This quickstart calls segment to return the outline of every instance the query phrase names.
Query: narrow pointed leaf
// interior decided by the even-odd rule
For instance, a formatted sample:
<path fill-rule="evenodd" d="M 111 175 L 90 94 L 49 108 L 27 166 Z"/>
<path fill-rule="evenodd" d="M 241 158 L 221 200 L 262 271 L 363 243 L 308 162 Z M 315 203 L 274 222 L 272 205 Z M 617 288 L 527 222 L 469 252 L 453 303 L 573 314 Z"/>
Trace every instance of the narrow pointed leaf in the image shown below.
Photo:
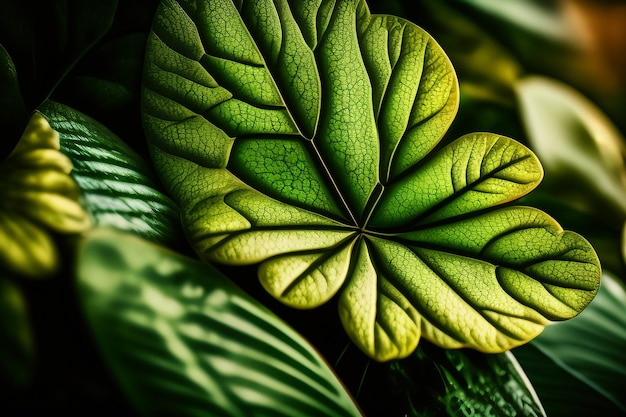
<path fill-rule="evenodd" d="M 99 229 L 80 246 L 77 270 L 79 295 L 97 343 L 118 380 L 142 415 L 211 416 L 361 416 L 355 404 L 323 360 L 297 333 L 208 265 L 179 255 L 130 235 Z"/>
<path fill-rule="evenodd" d="M 594 296 L 600 277 L 599 263 L 591 246 L 580 236 L 564 231 L 544 213 L 519 208 L 500 213 L 494 208 L 513 201 L 535 188 L 544 174 L 534 153 L 511 139 L 488 133 L 469 134 L 446 146 L 436 148 L 456 113 L 459 99 L 456 75 L 446 55 L 432 38 L 416 25 L 395 16 L 370 14 L 365 1 L 265 1 L 233 3 L 225 0 L 162 1 L 147 44 L 143 90 L 143 121 L 157 171 L 181 208 L 184 226 L 194 248 L 206 260 L 235 265 L 260 263 L 259 276 L 265 288 L 280 301 L 301 308 L 315 307 L 338 294 L 340 319 L 353 341 L 371 357 L 381 361 L 407 356 L 415 349 L 421 335 L 444 347 L 467 346 L 496 353 L 531 340 L 549 320 L 574 317 Z"/>

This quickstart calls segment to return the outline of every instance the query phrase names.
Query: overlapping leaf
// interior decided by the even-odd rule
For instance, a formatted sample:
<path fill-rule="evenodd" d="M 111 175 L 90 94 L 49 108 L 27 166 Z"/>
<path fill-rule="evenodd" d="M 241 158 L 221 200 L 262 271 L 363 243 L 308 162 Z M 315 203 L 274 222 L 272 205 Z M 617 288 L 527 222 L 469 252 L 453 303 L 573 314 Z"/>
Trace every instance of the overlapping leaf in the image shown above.
<path fill-rule="evenodd" d="M 95 337 L 113 372 L 135 406 L 142 415 L 205 416 L 361 416 L 358 408 L 320 356 L 296 333 L 282 321 L 252 299 L 209 265 L 184 257 L 131 236 L 106 230 L 96 230 L 80 247 L 77 266 L 79 295 Z"/>
<path fill-rule="evenodd" d="M 519 359 L 540 396 L 550 416 L 562 416 L 595 414 L 616 416 L 626 414 L 626 401 L 624 397 L 622 383 L 626 376 L 626 363 L 623 352 L 626 346 L 626 292 L 622 284 L 610 274 L 605 274 L 597 296 L 586 310 L 573 320 L 548 327 L 545 332 L 532 342 L 514 351 Z M 572 396 L 572 391 L 579 395 Z"/>
<path fill-rule="evenodd" d="M 143 100 L 144 124 L 158 171 L 182 209 L 185 229 L 197 252 L 207 260 L 232 264 L 260 263 L 259 276 L 266 289 L 281 301 L 299 308 L 315 307 L 339 293 L 339 314 L 347 332 L 359 347 L 376 360 L 386 360 L 411 354 L 421 335 L 444 347 L 470 346 L 488 352 L 504 351 L 536 336 L 548 320 L 574 317 L 594 297 L 601 273 L 595 252 L 581 236 L 563 231 L 555 221 L 538 210 L 520 207 L 492 210 L 525 194 L 536 186 L 544 173 L 532 152 L 513 140 L 488 133 L 469 134 L 442 148 L 435 148 L 453 119 L 458 103 L 457 81 L 450 62 L 435 41 L 417 26 L 397 17 L 370 14 L 364 1 L 256 1 L 197 0 L 161 3 L 147 47 Z"/>
<path fill-rule="evenodd" d="M 2 199 L 0 205 L 0 268 L 21 276 L 39 278 L 52 275 L 57 272 L 60 266 L 60 256 L 55 243 L 54 233 L 72 234 L 82 232 L 91 226 L 90 218 L 80 203 L 80 189 L 70 176 L 72 169 L 72 162 L 60 151 L 59 134 L 53 129 L 41 113 L 34 113 L 19 141 L 5 162 L 0 163 L 0 184 L 2 184 Z"/>
<path fill-rule="evenodd" d="M 522 416 L 534 417 L 547 416 L 534 390 L 513 354 L 509 352 L 488 355 L 468 350 L 442 350 L 424 343 L 411 355 L 403 361 L 395 361 L 390 364 L 390 390 L 394 390 L 400 404 L 404 403 L 405 415 L 413 417 L 424 416 L 444 416 L 448 417 L 461 416 Z M 426 387 L 420 385 L 419 380 L 427 380 L 432 382 Z"/>
<path fill-rule="evenodd" d="M 114 227 L 121 230 L 130 231 L 148 239 L 162 243 L 173 244 L 178 238 L 178 209 L 171 199 L 160 192 L 149 168 L 145 161 L 111 131 L 95 120 L 68 106 L 51 101 L 47 101 L 39 108 L 48 118 L 52 126 L 59 132 L 62 150 L 72 161 L 74 165 L 73 176 L 81 188 L 86 208 L 90 213 L 96 225 Z"/>

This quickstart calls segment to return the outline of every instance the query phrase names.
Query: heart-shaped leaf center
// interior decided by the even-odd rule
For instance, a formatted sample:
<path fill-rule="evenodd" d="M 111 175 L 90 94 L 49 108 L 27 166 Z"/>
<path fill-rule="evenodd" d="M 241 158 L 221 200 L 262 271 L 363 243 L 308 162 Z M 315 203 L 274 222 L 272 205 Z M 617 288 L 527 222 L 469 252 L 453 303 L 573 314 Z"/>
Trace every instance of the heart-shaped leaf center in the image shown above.
<path fill-rule="evenodd" d="M 544 172 L 533 152 L 511 139 L 488 133 L 470 134 L 437 149 L 459 106 L 456 75 L 444 52 L 428 34 L 410 22 L 397 17 L 371 14 L 363 1 L 277 1 L 183 0 L 163 2 L 158 10 L 147 48 L 143 95 L 144 124 L 157 170 L 182 210 L 184 227 L 196 251 L 206 260 L 237 265 L 260 263 L 259 274 L 262 284 L 273 296 L 294 307 L 311 308 L 326 302 L 339 292 L 339 313 L 347 333 L 362 350 L 379 361 L 408 356 L 423 336 L 448 349 L 465 346 L 496 353 L 526 342 L 538 334 L 549 320 L 573 317 L 593 298 L 599 283 L 600 269 L 596 254 L 583 237 L 562 230 L 554 220 L 538 210 L 521 207 L 493 208 L 525 195 L 539 183 Z"/>

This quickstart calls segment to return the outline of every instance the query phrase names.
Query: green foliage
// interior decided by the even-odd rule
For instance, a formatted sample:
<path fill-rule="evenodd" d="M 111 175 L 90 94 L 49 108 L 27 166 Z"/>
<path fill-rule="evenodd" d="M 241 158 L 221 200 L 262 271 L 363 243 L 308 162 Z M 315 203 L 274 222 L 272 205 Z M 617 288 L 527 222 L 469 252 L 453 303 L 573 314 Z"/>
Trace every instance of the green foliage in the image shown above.
<path fill-rule="evenodd" d="M 433 410 L 442 410 L 436 415 L 457 416 L 479 416 L 483 417 L 496 416 L 521 416 L 534 417 L 546 415 L 531 385 L 521 372 L 518 362 L 510 352 L 499 354 L 482 356 L 474 352 L 466 350 L 437 350 L 430 346 L 421 346 L 405 361 L 392 363 L 390 369 L 394 387 L 405 397 L 397 401 L 408 401 L 410 412 L 407 416 L 418 417 L 433 415 Z M 424 391 L 415 377 L 426 374 L 430 380 L 440 382 L 444 389 L 430 388 Z"/>
<path fill-rule="evenodd" d="M 71 0 L 29 2 L 5 0 L 0 7 L 0 173 L 1 206 L 45 183 L 5 162 L 34 112 L 42 112 L 59 133 L 61 149 L 52 165 L 71 171 L 94 223 L 120 229 L 152 241 L 96 230 L 83 238 L 36 228 L 18 220 L 34 210 L 50 225 L 64 211 L 53 205 L 14 204 L 0 223 L 0 258 L 29 242 L 34 250 L 23 265 L 37 266 L 40 254 L 56 261 L 53 275 L 37 282 L 0 268 L 0 415 L 153 415 L 164 411 L 179 416 L 281 413 L 358 415 L 357 405 L 368 416 L 544 415 L 541 404 L 512 353 L 486 354 L 470 349 L 443 349 L 423 340 L 404 360 L 372 361 L 349 341 L 335 310 L 355 312 L 354 293 L 371 297 L 354 316 L 371 325 L 407 317 L 408 330 L 419 328 L 420 338 L 444 328 L 455 346 L 475 326 L 510 344 L 512 329 L 529 337 L 549 319 L 575 315 L 593 295 L 598 263 L 587 243 L 540 211 L 510 204 L 538 184 L 544 164 L 546 180 L 520 202 L 538 207 L 591 241 L 607 270 L 624 280 L 624 86 L 614 82 L 602 59 L 587 42 L 592 41 L 611 53 L 616 50 L 599 27 L 588 26 L 581 9 L 601 12 L 600 27 L 620 28 L 604 22 L 623 6 L 604 8 L 609 2 L 443 0 L 437 1 L 369 0 L 370 16 L 364 1 L 243 1 L 202 0 L 186 3 L 187 17 L 174 0 L 163 1 L 175 14 L 160 12 L 150 29 L 159 1 Z M 551 325 L 532 342 L 514 350 L 550 416 L 622 415 L 624 291 L 605 273 L 599 293 L 584 312 L 567 323 Z M 204 258 L 253 265 L 217 266 L 256 297 L 247 297 L 210 266 L 179 256 L 170 250 L 191 254 L 178 224 L 181 205 L 188 235 Z M 331 301 L 313 311 L 296 311 L 275 301 L 254 278 L 259 262 L 263 285 L 281 301 L 304 308 Z M 142 121 L 168 191 L 166 195 L 150 163 Z M 556 81 L 531 75 L 538 72 L 571 84 L 600 106 Z M 432 34 L 450 57 L 461 84 L 438 44 L 408 20 Z M 295 332 L 262 307 L 264 303 L 294 327 Z M 141 89 L 145 42 L 149 39 L 147 65 Z M 152 112 L 140 114 L 141 95 Z M 476 332 L 474 345 L 488 345 Z M 574 284 L 574 272 L 589 279 Z M 347 18 L 353 30 L 341 30 Z M 573 15 L 581 25 L 567 25 Z M 517 138 L 531 150 L 503 136 Z"/>
<path fill-rule="evenodd" d="M 142 158 L 112 132 L 95 120 L 67 106 L 48 100 L 38 109 L 47 116 L 52 127 L 59 132 L 62 151 L 71 159 L 74 165 L 72 175 L 81 188 L 85 205 L 97 226 L 108 226 L 127 231 L 157 242 L 173 245 L 180 242 L 180 233 L 178 223 L 178 210 L 175 204 L 159 190 L 150 168 Z"/>
<path fill-rule="evenodd" d="M 626 377 L 626 363 L 623 358 L 626 345 L 626 293 L 622 285 L 611 276 L 605 274 L 598 295 L 579 316 L 565 323 L 547 327 L 543 333 L 530 344 L 513 351 L 520 359 L 550 416 L 564 416 L 594 414 L 608 415 L 622 415 L 626 413 L 626 402 L 623 395 L 622 383 Z M 572 391 L 579 394 L 572 396 Z"/>
<path fill-rule="evenodd" d="M 95 232 L 80 245 L 77 267 L 79 296 L 96 339 L 111 367 L 142 415 L 209 416 L 360 416 L 360 412 L 323 360 L 301 337 L 274 315 L 260 306 L 211 266 L 184 257 L 131 236 L 107 231 Z"/>
<path fill-rule="evenodd" d="M 70 176 L 72 165 L 69 159 L 61 153 L 58 133 L 52 129 L 42 113 L 34 113 L 17 144 L 9 156 L 0 167 L 0 180 L 3 184 L 3 199 L 0 203 L 0 246 L 4 249 L 0 253 L 0 270 L 5 270 L 23 277 L 38 278 L 47 277 L 59 271 L 60 257 L 53 237 L 54 233 L 72 234 L 79 233 L 89 228 L 91 224 L 89 217 L 79 201 L 80 189 Z"/>
<path fill-rule="evenodd" d="M 9 278 L 8 274 L 0 272 L 0 383 L 12 389 L 26 387 L 33 377 L 35 365 L 34 356 L 34 341 L 25 299 L 22 290 Z"/>
<path fill-rule="evenodd" d="M 209 261 L 237 265 L 260 263 L 259 274 L 263 286 L 283 303 L 300 308 L 318 307 L 338 293 L 339 315 L 348 335 L 368 355 L 380 361 L 409 356 L 422 336 L 445 348 L 470 347 L 487 352 L 502 352 L 536 337 L 548 320 L 571 319 L 587 305 L 597 290 L 601 270 L 592 246 L 575 233 L 564 232 L 552 218 L 537 210 L 521 207 L 493 208 L 523 196 L 537 185 L 544 174 L 533 152 L 513 140 L 487 132 L 466 135 L 444 147 L 436 147 L 455 115 L 458 103 L 457 78 L 445 54 L 430 36 L 407 20 L 387 15 L 372 15 L 363 1 L 282 3 L 262 2 L 237 6 L 229 2 L 180 2 L 162 2 L 147 45 L 143 100 L 144 124 L 157 170 L 182 211 L 183 224 L 196 252 Z"/>

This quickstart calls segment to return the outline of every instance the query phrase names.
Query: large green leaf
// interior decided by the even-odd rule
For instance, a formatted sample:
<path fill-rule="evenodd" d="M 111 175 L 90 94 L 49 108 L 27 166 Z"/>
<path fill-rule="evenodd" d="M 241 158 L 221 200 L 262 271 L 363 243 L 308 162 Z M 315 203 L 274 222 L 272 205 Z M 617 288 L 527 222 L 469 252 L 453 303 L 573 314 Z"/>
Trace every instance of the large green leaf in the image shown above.
<path fill-rule="evenodd" d="M 79 294 L 97 343 L 126 392 L 143 415 L 208 416 L 359 416 L 360 412 L 342 386 L 321 358 L 302 338 L 283 322 L 244 293 L 210 266 L 184 257 L 131 236 L 99 229 L 81 245 L 77 267 Z"/>
<path fill-rule="evenodd" d="M 571 321 L 550 326 L 533 342 L 515 351 L 544 404 L 550 416 L 591 415 L 626 415 L 626 403 L 623 393 L 623 382 L 626 378 L 626 362 L 623 357 L 626 346 L 626 293 L 622 285 L 611 276 L 605 274 L 598 295 L 584 312 Z M 578 395 L 572 396 L 573 391 Z"/>
<path fill-rule="evenodd" d="M 388 15 L 371 15 L 364 1 L 270 1 L 244 2 L 201 0 L 161 3 L 147 46 L 143 99 L 144 124 L 157 170 L 182 210 L 183 225 L 196 251 L 206 260 L 236 265 L 260 263 L 259 274 L 263 286 L 278 299 L 294 307 L 311 309 L 338 294 L 340 317 L 347 333 L 362 350 L 379 361 L 410 355 L 422 335 L 444 348 L 468 346 L 487 352 L 501 352 L 536 337 L 548 320 L 572 318 L 593 298 L 601 275 L 596 253 L 582 237 L 564 230 L 543 212 L 523 207 L 489 210 L 524 195 L 537 185 L 544 171 L 533 153 L 513 140 L 490 133 L 467 134 L 444 147 L 435 148 L 454 117 L 458 102 L 457 78 L 448 59 L 430 35 L 408 21 Z"/>
<path fill-rule="evenodd" d="M 47 116 L 50 124 L 59 134 L 61 142 L 61 150 L 71 159 L 74 166 L 72 175 L 82 190 L 86 206 L 96 225 L 114 227 L 121 230 L 131 231 L 141 236 L 158 242 L 171 244 L 179 239 L 179 218 L 177 206 L 168 197 L 161 193 L 148 165 L 133 151 L 112 132 L 95 120 L 68 106 L 51 101 L 47 101 L 38 109 Z"/>

